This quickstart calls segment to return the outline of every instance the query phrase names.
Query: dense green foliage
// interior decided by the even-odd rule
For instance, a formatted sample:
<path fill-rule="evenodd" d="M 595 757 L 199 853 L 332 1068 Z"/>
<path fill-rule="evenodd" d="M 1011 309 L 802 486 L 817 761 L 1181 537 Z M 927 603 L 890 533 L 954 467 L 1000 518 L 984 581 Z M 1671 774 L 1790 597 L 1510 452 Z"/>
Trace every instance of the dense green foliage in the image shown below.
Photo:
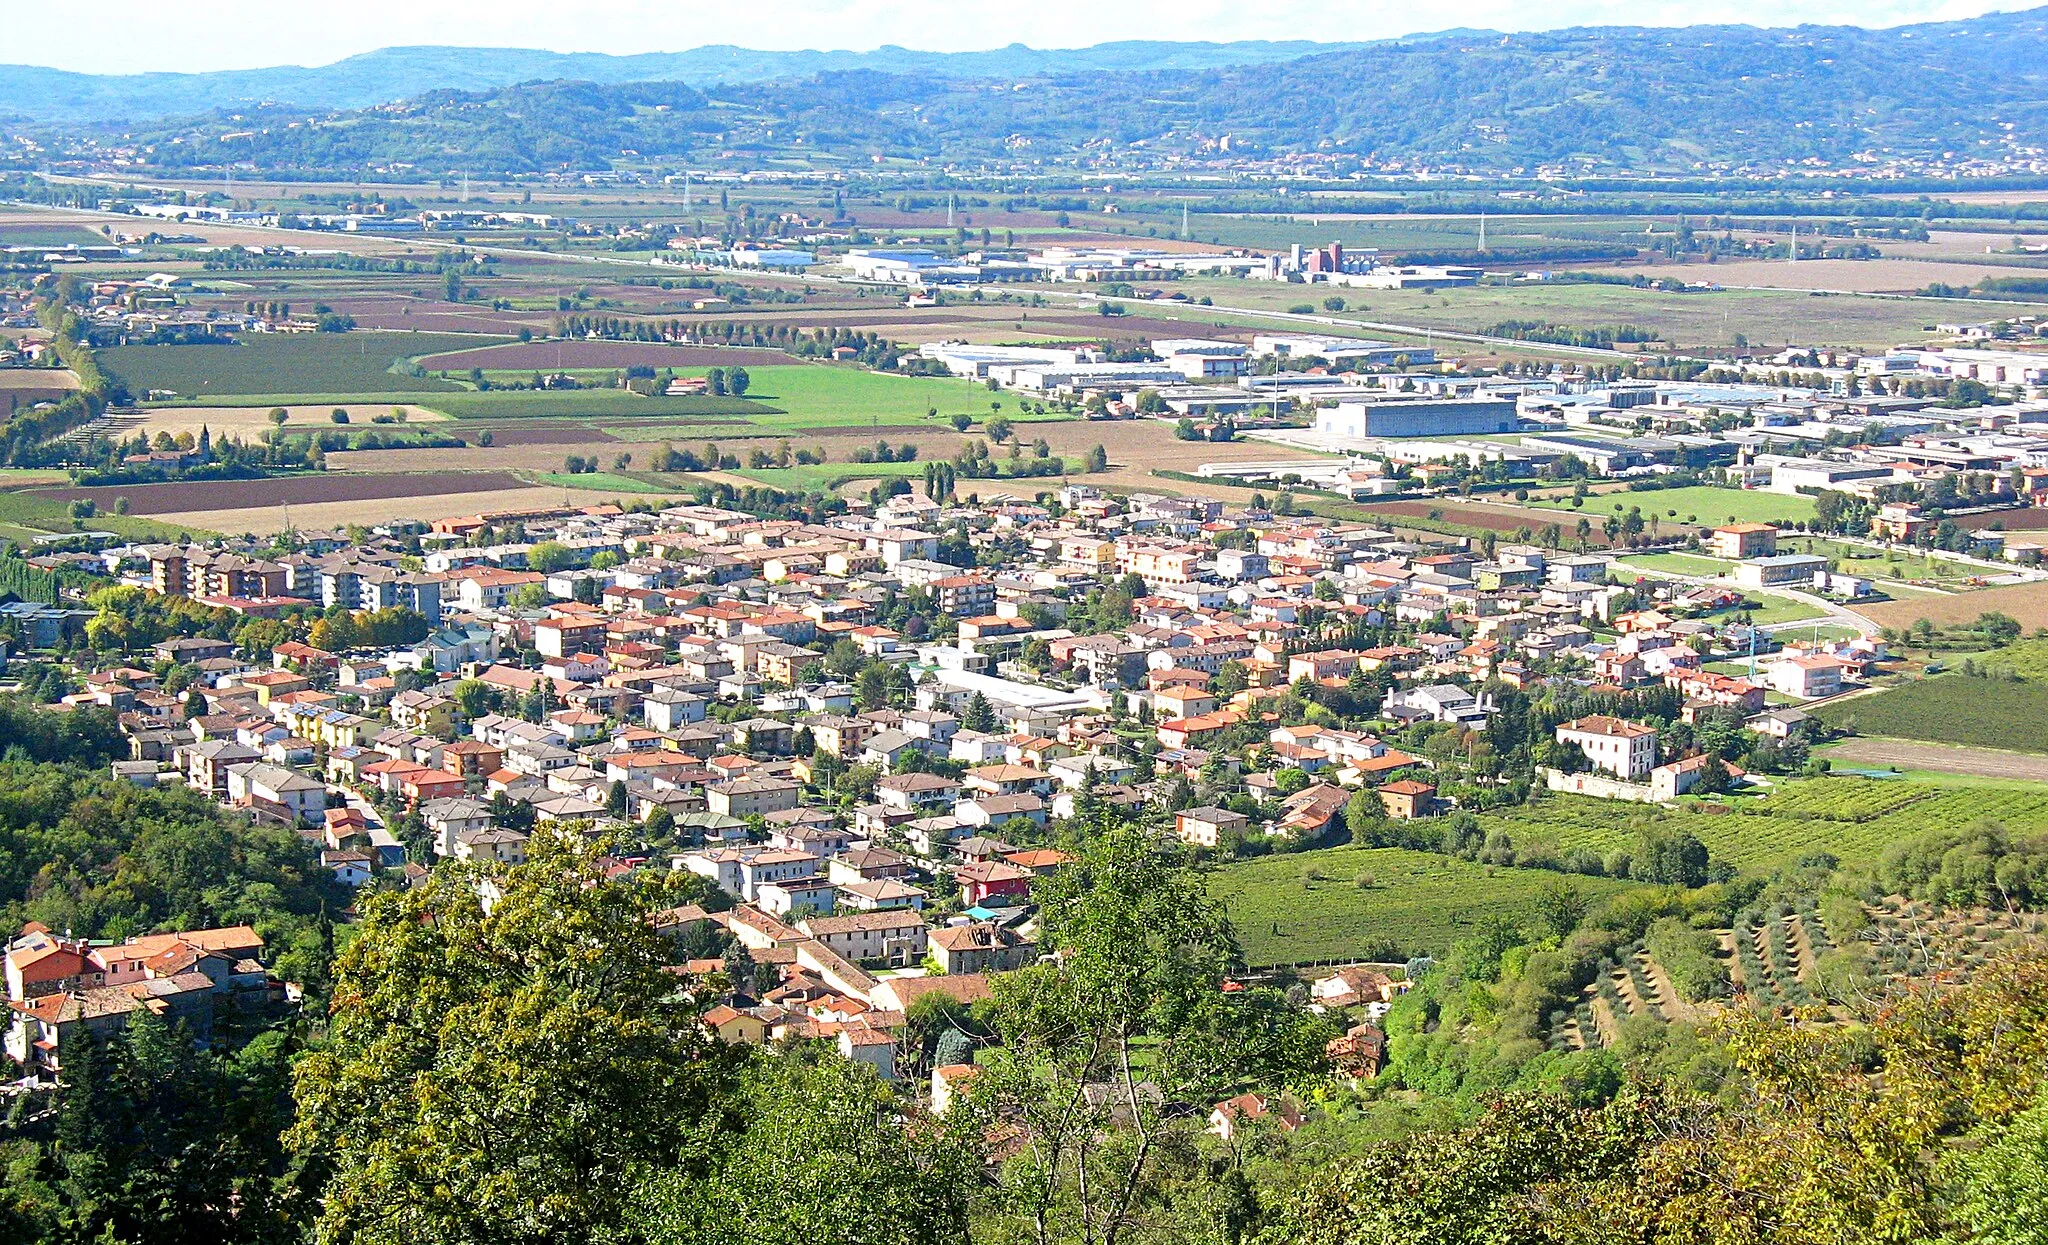
<path fill-rule="evenodd" d="M 67 1054 L 64 1091 L 49 1115 L 40 1096 L 0 1129 L 0 1162 L 6 1165 L 0 1191 L 0 1239 L 49 1245 L 93 1245 L 106 1241 L 240 1245 L 285 1245 L 302 1240 L 313 1183 L 285 1152 L 280 1136 L 291 1120 L 289 1065 L 296 1043 L 285 1031 L 264 1032 L 242 1046 L 196 1051 L 186 1034 L 138 1011 L 123 1033 Z"/>
<path fill-rule="evenodd" d="M 1228 133 L 1236 150 L 1315 150 L 1506 169 L 1584 157 L 1609 166 L 1699 168 L 1701 161 L 1822 161 L 1839 164 L 1866 150 L 1949 152 L 1984 142 L 1996 150 L 2041 141 L 2044 22 L 2032 13 L 1900 29 L 1693 27 L 1679 33 L 1621 26 L 1516 34 L 1454 33 L 1267 64 L 1197 70 L 1035 73 L 1024 90 L 926 73 L 824 72 L 809 78 L 697 88 L 672 82 L 532 82 L 482 92 L 428 91 L 403 108 L 340 114 L 319 125 L 286 125 L 290 108 L 253 133 L 237 113 L 144 132 L 141 147 L 167 163 L 219 149 L 218 134 L 236 132 L 234 153 L 263 167 L 340 170 L 402 160 L 437 174 L 460 168 L 514 172 L 607 166 L 625 148 L 645 157 L 802 150 L 955 159 L 1008 156 L 1025 140 L 1040 157 L 1103 141 L 1172 153 Z M 1975 50 L 1995 38 L 2008 71 L 1986 74 Z"/>
<path fill-rule="evenodd" d="M 316 849 L 289 829 L 247 824 L 182 786 L 143 790 L 107 776 L 56 764 L 0 763 L 0 925 L 11 930 L 30 920 L 84 937 L 117 939 L 155 931 L 247 924 L 265 938 L 279 974 L 317 989 L 324 980 L 329 933 L 325 914 L 344 908 L 348 896 L 319 865 Z"/>

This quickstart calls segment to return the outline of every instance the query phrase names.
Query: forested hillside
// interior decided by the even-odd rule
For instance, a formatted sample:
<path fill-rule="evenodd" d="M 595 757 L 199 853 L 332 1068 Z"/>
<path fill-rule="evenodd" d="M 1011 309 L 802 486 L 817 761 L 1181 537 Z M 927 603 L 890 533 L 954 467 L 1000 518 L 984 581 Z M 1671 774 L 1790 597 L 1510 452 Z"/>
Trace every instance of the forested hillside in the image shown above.
<path fill-rule="evenodd" d="M 431 91 L 402 106 L 320 115 L 278 106 L 258 115 L 203 116 L 140 135 L 144 157 L 168 168 L 217 160 L 222 150 L 264 169 L 343 170 L 396 161 L 432 171 L 515 172 L 602 167 L 614 161 L 788 154 L 863 159 L 872 153 L 957 159 L 1059 158 L 1142 146 L 1148 154 L 1199 153 L 1226 135 L 1236 153 L 1311 152 L 1502 171 L 1573 160 L 1611 168 L 1709 170 L 1945 152 L 2003 158 L 2048 136 L 2048 9 L 1876 32 L 1847 27 L 1762 30 L 1750 27 L 1589 28 L 1530 34 L 1465 33 L 1323 53 L 1280 63 L 972 78 L 863 69 L 736 85 L 531 83 L 483 92 Z"/>

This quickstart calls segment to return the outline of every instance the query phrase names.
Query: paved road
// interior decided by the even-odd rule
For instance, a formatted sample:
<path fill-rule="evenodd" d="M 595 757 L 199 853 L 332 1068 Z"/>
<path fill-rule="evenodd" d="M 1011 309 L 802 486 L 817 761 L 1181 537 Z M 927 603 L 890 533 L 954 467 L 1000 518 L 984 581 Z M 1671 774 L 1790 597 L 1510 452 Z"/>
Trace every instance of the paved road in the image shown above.
<path fill-rule="evenodd" d="M 2048 782 L 2048 757 L 1995 750 L 1880 738 L 1853 738 L 1828 747 L 1820 755 L 1865 766 L 1923 770 L 1992 778 Z"/>

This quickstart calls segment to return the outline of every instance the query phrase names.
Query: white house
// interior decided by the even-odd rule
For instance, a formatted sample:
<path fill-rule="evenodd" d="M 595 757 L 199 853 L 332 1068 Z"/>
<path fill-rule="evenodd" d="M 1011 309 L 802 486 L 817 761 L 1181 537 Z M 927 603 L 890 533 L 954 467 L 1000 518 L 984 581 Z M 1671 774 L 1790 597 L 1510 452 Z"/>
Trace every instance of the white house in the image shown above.
<path fill-rule="evenodd" d="M 1656 764 L 1659 735 L 1655 728 L 1604 715 L 1573 720 L 1560 725 L 1554 734 L 1558 743 L 1577 745 L 1593 766 L 1626 781 L 1639 781 L 1650 773 Z"/>

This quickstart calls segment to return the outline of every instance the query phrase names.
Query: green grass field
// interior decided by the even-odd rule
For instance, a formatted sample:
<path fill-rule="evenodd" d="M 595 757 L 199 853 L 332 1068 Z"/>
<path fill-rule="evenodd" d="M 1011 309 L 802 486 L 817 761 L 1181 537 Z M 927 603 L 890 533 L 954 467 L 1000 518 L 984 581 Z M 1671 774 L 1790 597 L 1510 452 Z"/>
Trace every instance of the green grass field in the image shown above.
<path fill-rule="evenodd" d="M 2019 682 L 1951 674 L 1913 680 L 1879 693 L 1824 707 L 1816 713 L 1826 724 L 1839 729 L 1852 721 L 1858 734 L 2036 753 L 2048 753 L 2048 734 L 2041 726 L 2048 718 L 2048 685 L 2030 681 Z M 2038 655 L 2030 650 L 2021 660 L 2038 660 Z"/>
<path fill-rule="evenodd" d="M 457 420 L 564 418 L 594 421 L 626 419 L 672 419 L 682 421 L 698 416 L 711 425 L 722 423 L 745 427 L 752 418 L 776 413 L 775 408 L 757 400 L 706 396 L 642 396 L 623 389 L 594 389 L 539 391 L 500 390 L 433 395 L 424 404 Z"/>
<path fill-rule="evenodd" d="M 1821 619 L 1827 617 L 1825 611 L 1792 599 L 1763 592 L 1752 592 L 1748 599 L 1761 601 L 1760 607 L 1750 610 L 1752 622 L 1765 626 L 1776 624 Z"/>
<path fill-rule="evenodd" d="M 1816 537 L 1780 536 L 1779 553 L 1809 553 L 1831 558 L 1843 572 L 1874 579 L 1940 580 L 1965 578 L 1982 573 L 1982 569 L 1931 556 L 1917 556 L 1896 551 L 1880 551 L 1857 545 Z"/>
<path fill-rule="evenodd" d="M 2000 673 L 2008 674 L 2029 680 L 2048 681 L 2048 639 L 2038 638 L 2019 641 L 2004 648 L 1978 655 L 1976 659 L 1979 665 Z"/>
<path fill-rule="evenodd" d="M 631 476 L 607 472 L 576 473 L 548 472 L 537 475 L 538 481 L 544 484 L 562 488 L 636 494 L 674 494 L 687 491 L 679 486 L 666 486 Z"/>
<path fill-rule="evenodd" d="M 65 504 L 46 498 L 9 490 L 0 490 L 0 535 L 25 543 L 37 534 L 72 532 L 76 529 Z M 115 532 L 132 540 L 163 541 L 202 539 L 217 533 L 135 516 L 123 516 L 104 511 L 82 522 L 82 528 Z"/>
<path fill-rule="evenodd" d="M 1455 941 L 1470 934 L 1484 916 L 1499 913 L 1525 923 L 1533 914 L 1535 898 L 1559 875 L 1541 870 L 1491 868 L 1436 854 L 1398 849 L 1358 849 L 1347 847 L 1245 860 L 1222 867 L 1211 878 L 1211 892 L 1227 904 L 1251 964 L 1260 965 L 1354 958 L 1391 944 L 1397 954 L 1444 953 Z M 1574 877 L 1571 882 L 1590 898 L 1610 894 L 1634 884 L 1607 879 Z M 1371 887 L 1358 886 L 1360 874 L 1371 874 Z"/>
<path fill-rule="evenodd" d="M 411 376 L 393 368 L 397 361 L 446 350 L 498 343 L 505 339 L 422 333 L 355 332 L 343 334 L 248 335 L 235 345 L 119 346 L 98 353 L 102 367 L 125 383 L 137 397 L 152 391 L 170 391 L 188 399 L 257 395 L 298 394 L 340 395 L 433 393 L 457 389 L 451 382 Z"/>
<path fill-rule="evenodd" d="M 1655 513 L 1666 523 L 1717 525 L 1729 522 L 1780 522 L 1790 519 L 1808 519 L 1814 515 L 1813 499 L 1807 497 L 1702 485 L 1658 490 L 1592 493 L 1577 512 L 1600 524 L 1608 515 L 1625 513 L 1630 507 L 1639 507 L 1646 518 Z M 1572 510 L 1568 497 L 1533 499 L 1529 504 L 1551 509 Z"/>
<path fill-rule="evenodd" d="M 73 244 L 83 246 L 108 245 L 108 238 L 81 226 L 35 223 L 16 223 L 0 220 L 0 246 L 58 247 Z"/>
<path fill-rule="evenodd" d="M 958 379 L 901 376 L 841 365 L 792 364 L 747 368 L 751 382 L 747 399 L 772 406 L 778 413 L 752 415 L 754 425 L 771 430 L 791 430 L 803 428 L 877 426 L 931 423 L 939 427 L 954 414 L 967 414 L 979 420 L 998 414 L 1016 423 L 1071 419 L 1068 415 L 1049 412 L 1044 417 L 1022 412 L 1016 395 L 993 393 L 981 384 Z M 991 403 L 1000 403 L 1000 411 L 991 411 Z M 938 413 L 935 419 L 927 414 L 935 408 Z"/>
<path fill-rule="evenodd" d="M 1620 566 L 1687 576 L 1710 577 L 1726 574 L 1734 564 L 1716 559 L 1684 553 L 1647 553 L 1629 555 L 1620 561 Z"/>

